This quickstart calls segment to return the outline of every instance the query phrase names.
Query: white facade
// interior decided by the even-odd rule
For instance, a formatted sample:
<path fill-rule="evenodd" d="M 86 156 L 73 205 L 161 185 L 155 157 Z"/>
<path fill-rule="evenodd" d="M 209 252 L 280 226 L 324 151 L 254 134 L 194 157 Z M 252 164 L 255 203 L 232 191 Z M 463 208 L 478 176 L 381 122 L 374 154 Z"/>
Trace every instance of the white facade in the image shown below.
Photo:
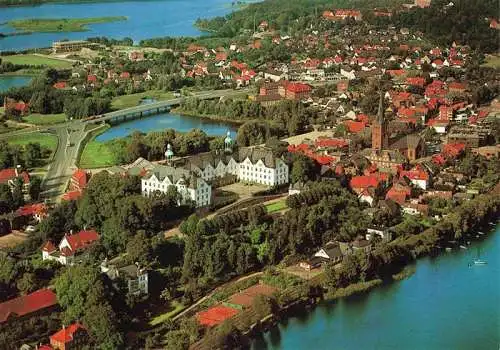
<path fill-rule="evenodd" d="M 288 165 L 282 160 L 278 158 L 275 161 L 275 167 L 273 168 L 266 166 L 262 160 L 258 160 L 254 165 L 248 157 L 244 161 L 239 164 L 238 180 L 245 182 L 257 183 L 270 186 L 285 184 L 289 182 Z"/>
<path fill-rule="evenodd" d="M 195 183 L 191 186 L 186 183 L 187 180 L 183 178 L 178 179 L 174 184 L 168 176 L 167 176 L 161 180 L 154 173 L 150 177 L 141 179 L 141 186 L 142 194 L 146 196 L 152 195 L 154 192 L 158 191 L 166 194 L 170 186 L 175 186 L 181 198 L 180 204 L 185 204 L 191 201 L 195 203 L 196 207 L 203 207 L 211 205 L 211 186 L 202 178 L 192 176 L 190 180 Z M 213 173 L 209 168 L 206 172 L 206 177 Z"/>

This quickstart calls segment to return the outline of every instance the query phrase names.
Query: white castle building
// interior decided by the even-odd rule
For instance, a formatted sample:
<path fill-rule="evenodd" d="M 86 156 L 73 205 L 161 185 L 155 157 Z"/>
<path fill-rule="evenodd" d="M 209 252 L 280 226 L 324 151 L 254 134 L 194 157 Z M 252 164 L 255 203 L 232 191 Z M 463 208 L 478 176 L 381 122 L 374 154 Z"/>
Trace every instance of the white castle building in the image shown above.
<path fill-rule="evenodd" d="M 228 132 L 225 142 L 224 152 L 209 152 L 173 161 L 174 154 L 169 144 L 165 155 L 169 165 L 165 166 L 161 165 L 151 167 L 147 175 L 141 180 L 141 187 L 143 195 L 150 195 L 156 191 L 167 193 L 169 186 L 176 186 L 178 192 L 181 196 L 183 204 L 192 201 L 198 207 L 203 207 L 211 204 L 212 190 L 212 182 L 216 180 L 231 176 L 235 177 L 235 180 L 240 181 L 265 185 L 270 187 L 289 183 L 289 167 L 282 158 L 275 157 L 271 149 L 264 147 L 252 147 L 240 148 L 237 153 L 231 154 L 233 142 Z"/>

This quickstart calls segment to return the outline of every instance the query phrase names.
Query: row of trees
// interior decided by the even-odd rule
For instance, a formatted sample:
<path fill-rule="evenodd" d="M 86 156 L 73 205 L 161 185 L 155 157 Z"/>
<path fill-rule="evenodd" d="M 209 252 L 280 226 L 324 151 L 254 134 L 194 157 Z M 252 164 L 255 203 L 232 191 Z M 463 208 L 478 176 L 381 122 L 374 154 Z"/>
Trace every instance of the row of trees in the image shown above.
<path fill-rule="evenodd" d="M 213 116 L 235 121 L 248 120 L 261 120 L 272 121 L 274 125 L 281 130 L 285 130 L 288 134 L 293 135 L 304 131 L 308 121 L 312 116 L 311 112 L 303 106 L 300 102 L 294 101 L 284 101 L 276 105 L 266 107 L 259 103 L 253 101 L 243 100 L 233 100 L 229 99 L 224 101 L 212 100 L 202 100 L 194 98 L 188 98 L 183 101 L 180 109 L 191 114 Z"/>
<path fill-rule="evenodd" d="M 212 149 L 220 149 L 223 142 L 222 136 L 216 139 L 210 139 L 205 132 L 198 129 L 194 129 L 186 133 L 182 133 L 178 132 L 173 129 L 167 129 L 160 132 L 151 132 L 147 134 L 143 134 L 139 132 L 135 132 L 128 138 L 116 139 L 107 142 L 115 157 L 119 163 L 129 163 L 134 161 L 140 157 L 151 160 L 159 160 L 164 159 L 164 154 L 168 144 L 170 144 L 176 156 L 183 156 L 196 154 L 202 152 L 206 152 Z"/>

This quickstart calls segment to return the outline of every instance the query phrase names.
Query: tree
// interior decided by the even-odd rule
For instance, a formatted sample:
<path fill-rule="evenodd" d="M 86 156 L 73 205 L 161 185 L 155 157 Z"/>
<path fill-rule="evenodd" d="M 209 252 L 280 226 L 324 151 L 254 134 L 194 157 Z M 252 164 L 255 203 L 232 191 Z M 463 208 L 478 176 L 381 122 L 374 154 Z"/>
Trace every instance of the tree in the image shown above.
<path fill-rule="evenodd" d="M 29 194 L 32 201 L 37 201 L 39 198 L 41 191 L 41 186 L 42 180 L 38 177 L 33 177 L 30 179 L 29 190 Z"/>
<path fill-rule="evenodd" d="M 27 168 L 31 168 L 36 166 L 37 162 L 40 158 L 42 158 L 41 148 L 39 143 L 29 143 L 25 146 L 24 153 L 24 163 Z"/>
<path fill-rule="evenodd" d="M 8 184 L 0 184 L 0 214 L 3 214 L 9 212 L 14 208 L 14 204 L 12 194 L 12 192 Z"/>
<path fill-rule="evenodd" d="M 127 249 L 128 259 L 133 263 L 137 262 L 142 265 L 146 265 L 150 263 L 152 255 L 152 251 L 151 242 L 144 231 L 140 231 L 127 243 Z"/>
<path fill-rule="evenodd" d="M 315 178 L 316 166 L 315 162 L 310 158 L 303 155 L 294 155 L 294 161 L 293 159 L 291 174 L 290 173 L 292 183 L 300 182 L 304 182 L 312 180 Z"/>
<path fill-rule="evenodd" d="M 23 294 L 27 294 L 36 290 L 38 285 L 36 275 L 33 273 L 29 272 L 25 272 L 22 276 L 17 282 L 17 287 Z"/>

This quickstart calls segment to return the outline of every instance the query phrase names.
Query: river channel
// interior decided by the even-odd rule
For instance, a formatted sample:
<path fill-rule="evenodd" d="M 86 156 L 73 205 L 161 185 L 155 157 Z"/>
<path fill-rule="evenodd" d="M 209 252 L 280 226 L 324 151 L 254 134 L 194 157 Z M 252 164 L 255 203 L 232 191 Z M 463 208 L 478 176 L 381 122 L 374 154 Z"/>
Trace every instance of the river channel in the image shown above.
<path fill-rule="evenodd" d="M 154 131 L 159 131 L 167 129 L 174 129 L 179 132 L 187 132 L 193 129 L 199 129 L 203 131 L 209 136 L 225 136 L 228 130 L 231 132 L 232 138 L 236 136 L 237 127 L 231 124 L 220 122 L 205 118 L 193 117 L 181 115 L 173 113 L 163 113 L 139 119 L 133 120 L 113 126 L 105 132 L 96 137 L 95 141 L 103 142 L 118 138 L 125 137 L 131 134 L 135 131 L 139 131 L 143 133 Z"/>
<path fill-rule="evenodd" d="M 29 84 L 33 77 L 29 76 L 25 76 L 5 75 L 0 75 L 0 92 L 2 92 L 14 87 L 19 87 L 24 86 Z"/>
<path fill-rule="evenodd" d="M 416 273 L 407 279 L 379 287 L 366 294 L 351 297 L 335 302 L 323 303 L 310 312 L 305 311 L 288 319 L 272 329 L 254 342 L 252 350 L 308 350 L 353 349 L 466 350 L 499 349 L 500 341 L 500 229 L 498 225 L 496 231 L 480 242 L 476 242 L 467 250 L 456 250 L 438 257 L 421 259 L 416 264 Z M 476 255 L 479 248 L 482 259 L 487 260 L 487 265 L 467 267 Z"/>
<path fill-rule="evenodd" d="M 6 24 L 9 20 L 33 18 L 76 18 L 114 16 L 126 16 L 128 20 L 109 23 L 90 25 L 88 31 L 80 32 L 35 33 L 27 35 L 19 35 L 0 38 L 0 51 L 21 50 L 31 48 L 50 47 L 53 41 L 68 39 L 73 40 L 85 39 L 89 37 L 103 36 L 120 39 L 126 37 L 131 37 L 135 42 L 149 38 L 167 36 L 196 36 L 202 33 L 193 26 L 197 18 L 208 18 L 225 15 L 232 10 L 231 1 L 227 0 L 143 0 L 141 1 L 118 1 L 75 3 L 50 3 L 39 5 L 0 8 L 0 33 L 11 33 L 16 30 Z"/>

